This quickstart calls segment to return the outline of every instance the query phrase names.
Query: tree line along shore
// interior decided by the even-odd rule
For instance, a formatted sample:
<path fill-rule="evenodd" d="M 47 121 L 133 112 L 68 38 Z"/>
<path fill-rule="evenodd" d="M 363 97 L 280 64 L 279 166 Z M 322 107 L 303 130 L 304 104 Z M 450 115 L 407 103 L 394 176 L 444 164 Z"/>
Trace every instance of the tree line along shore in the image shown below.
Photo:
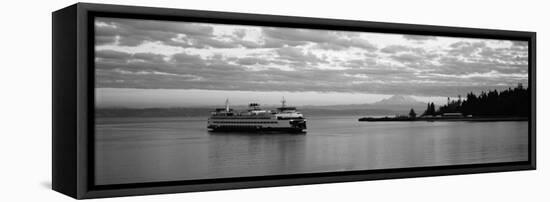
<path fill-rule="evenodd" d="M 449 97 L 447 104 L 440 106 L 437 110 L 433 102 L 427 104 L 427 108 L 422 114 L 418 116 L 414 109 L 410 110 L 408 115 L 397 115 L 394 117 L 381 117 L 377 118 L 371 117 L 364 117 L 359 119 L 359 121 L 527 121 L 530 114 L 531 105 L 530 98 L 530 91 L 529 87 L 525 88 L 521 84 L 514 88 L 509 88 L 500 92 L 496 90 L 486 92 L 484 91 L 477 95 L 470 91 L 464 99 L 459 95 L 457 100 L 451 100 Z"/>

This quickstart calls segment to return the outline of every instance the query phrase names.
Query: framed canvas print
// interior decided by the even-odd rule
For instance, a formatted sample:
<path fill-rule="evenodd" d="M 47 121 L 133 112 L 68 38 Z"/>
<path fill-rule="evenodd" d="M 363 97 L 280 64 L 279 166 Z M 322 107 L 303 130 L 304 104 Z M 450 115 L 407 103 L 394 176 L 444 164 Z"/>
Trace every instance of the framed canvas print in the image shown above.
<path fill-rule="evenodd" d="M 337 182 L 535 169 L 535 32 L 526 32 L 326 19 L 79 3 L 53 12 L 53 189 L 76 198 L 88 198 Z"/>

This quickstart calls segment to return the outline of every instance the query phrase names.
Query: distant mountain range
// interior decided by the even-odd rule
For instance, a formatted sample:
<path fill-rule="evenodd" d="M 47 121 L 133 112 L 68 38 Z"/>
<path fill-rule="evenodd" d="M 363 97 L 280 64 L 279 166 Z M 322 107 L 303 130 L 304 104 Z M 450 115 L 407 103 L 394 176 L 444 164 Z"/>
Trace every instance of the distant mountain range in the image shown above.
<path fill-rule="evenodd" d="M 374 103 L 340 105 L 320 106 L 309 105 L 303 106 L 299 106 L 298 109 L 307 116 L 322 115 L 355 115 L 359 116 L 374 115 L 386 115 L 407 114 L 412 107 L 417 113 L 422 113 L 425 109 L 427 104 L 419 101 L 410 96 L 395 95 Z M 192 107 L 188 108 L 184 107 L 178 107 L 176 108 L 153 108 L 143 109 L 121 108 L 102 108 L 96 109 L 96 116 L 101 117 L 144 117 L 167 116 L 208 116 L 215 107 Z M 230 107 L 238 110 L 247 108 L 248 107 L 239 105 Z M 272 109 L 280 106 L 263 106 L 267 109 Z"/>
<path fill-rule="evenodd" d="M 341 105 L 319 106 L 304 106 L 301 108 L 312 108 L 317 109 L 321 108 L 330 109 L 363 109 L 382 110 L 386 110 L 398 112 L 407 111 L 413 108 L 417 111 L 418 110 L 424 110 L 427 104 L 428 103 L 421 102 L 417 100 L 410 96 L 394 95 L 390 97 L 374 103 Z"/>

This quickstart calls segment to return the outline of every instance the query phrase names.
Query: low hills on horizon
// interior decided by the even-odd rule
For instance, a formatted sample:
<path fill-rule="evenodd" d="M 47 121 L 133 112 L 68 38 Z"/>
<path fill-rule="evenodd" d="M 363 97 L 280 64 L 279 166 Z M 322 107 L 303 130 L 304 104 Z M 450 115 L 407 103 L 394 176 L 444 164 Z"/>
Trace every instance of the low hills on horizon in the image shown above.
<path fill-rule="evenodd" d="M 318 106 L 310 105 L 306 105 L 302 108 L 323 108 L 346 109 L 368 108 L 375 109 L 391 109 L 396 110 L 394 109 L 402 110 L 404 109 L 409 110 L 412 108 L 416 108 L 421 107 L 422 109 L 426 107 L 427 103 L 422 102 L 415 99 L 411 96 L 398 95 L 394 95 L 390 97 L 373 103 L 358 104 L 336 105 Z"/>
<path fill-rule="evenodd" d="M 363 116 L 367 115 L 374 116 L 388 115 L 407 114 L 411 108 L 418 112 L 420 112 L 426 108 L 427 103 L 419 101 L 410 96 L 398 95 L 394 95 L 390 97 L 373 103 L 338 105 L 331 105 L 321 106 L 309 105 L 299 106 L 298 110 L 302 112 L 305 116 L 328 115 L 350 115 Z M 181 107 L 159 108 L 132 108 L 110 107 L 96 108 L 96 117 L 170 117 L 181 116 L 185 117 L 198 116 L 207 116 L 216 108 L 220 108 L 224 106 L 202 106 L 200 107 Z M 237 110 L 243 110 L 248 107 L 244 105 L 230 106 Z M 262 106 L 267 109 L 273 109 L 280 106 L 272 105 Z"/>

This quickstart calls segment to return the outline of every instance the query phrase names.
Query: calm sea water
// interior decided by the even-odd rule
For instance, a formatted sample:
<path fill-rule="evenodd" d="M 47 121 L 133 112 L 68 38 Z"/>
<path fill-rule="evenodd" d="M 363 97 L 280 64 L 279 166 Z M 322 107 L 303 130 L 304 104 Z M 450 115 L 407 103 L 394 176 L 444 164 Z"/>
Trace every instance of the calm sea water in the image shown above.
<path fill-rule="evenodd" d="M 215 133 L 206 131 L 206 117 L 181 118 L 100 118 L 96 120 L 96 184 L 113 184 L 183 180 L 251 176 L 358 170 L 483 163 L 519 161 L 528 159 L 528 122 L 358 122 L 355 116 L 332 116 L 328 117 L 308 117 L 308 134 L 257 133 Z"/>

